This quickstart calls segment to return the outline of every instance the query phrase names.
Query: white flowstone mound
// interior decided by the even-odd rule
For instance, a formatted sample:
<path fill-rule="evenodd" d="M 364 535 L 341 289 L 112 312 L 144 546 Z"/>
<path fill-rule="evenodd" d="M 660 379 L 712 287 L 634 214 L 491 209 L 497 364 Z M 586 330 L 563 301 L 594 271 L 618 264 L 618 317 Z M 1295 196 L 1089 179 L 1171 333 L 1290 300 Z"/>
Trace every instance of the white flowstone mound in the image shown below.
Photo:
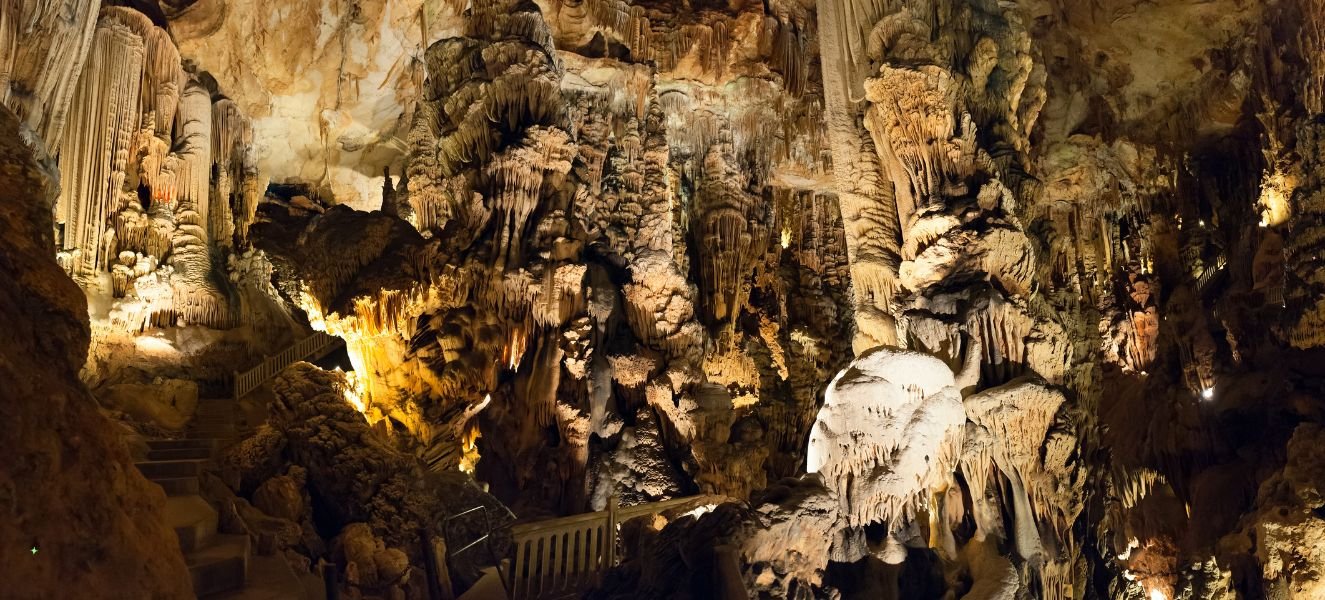
<path fill-rule="evenodd" d="M 812 429 L 807 456 L 807 471 L 824 475 L 826 486 L 841 498 L 843 512 L 853 526 L 881 522 L 895 526 L 913 515 L 928 493 L 950 479 L 960 455 L 966 417 L 956 375 L 945 362 L 925 353 L 880 346 L 863 354 L 835 378 L 825 394 L 825 402 Z"/>

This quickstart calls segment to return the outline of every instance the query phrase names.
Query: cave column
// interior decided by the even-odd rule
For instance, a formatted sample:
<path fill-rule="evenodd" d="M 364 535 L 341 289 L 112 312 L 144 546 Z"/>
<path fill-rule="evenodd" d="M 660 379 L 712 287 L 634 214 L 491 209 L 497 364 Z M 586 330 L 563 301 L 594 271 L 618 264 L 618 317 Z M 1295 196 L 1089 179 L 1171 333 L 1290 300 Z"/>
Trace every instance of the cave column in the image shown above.
<path fill-rule="evenodd" d="M 1270 156 L 1282 154 L 1276 140 L 1296 138 L 1295 152 L 1300 163 L 1296 167 L 1296 177 L 1272 178 L 1262 184 L 1262 210 L 1270 210 L 1263 218 L 1277 226 L 1273 203 L 1266 203 L 1267 198 L 1288 196 L 1287 234 L 1283 236 L 1284 281 L 1283 300 L 1286 312 L 1282 337 L 1295 348 L 1305 349 L 1325 346 L 1325 270 L 1320 269 L 1321 255 L 1325 248 L 1325 178 L 1320 171 L 1325 165 L 1325 34 L 1317 24 L 1325 15 L 1325 3 L 1320 0 L 1299 0 L 1301 30 L 1286 40 L 1285 47 L 1292 48 L 1305 60 L 1301 74 L 1304 84 L 1298 92 L 1302 109 L 1293 123 L 1293 131 L 1282 131 L 1270 137 Z"/>
<path fill-rule="evenodd" d="M 87 63 L 74 94 L 69 117 L 69 127 L 65 128 L 60 159 L 61 193 L 56 209 L 56 221 L 64 227 L 61 248 L 73 254 L 71 263 L 75 274 L 91 274 L 103 265 L 102 257 L 108 217 L 117 209 L 120 191 L 126 175 L 127 161 L 132 138 L 139 125 L 139 104 L 140 82 L 145 50 L 143 40 L 128 27 L 113 19 L 104 19 L 97 28 Z"/>
<path fill-rule="evenodd" d="M 896 323 L 889 306 L 896 289 L 900 238 L 896 207 L 890 187 L 881 177 L 882 171 L 869 134 L 864 127 L 864 82 L 871 73 L 865 50 L 868 31 L 887 11 L 889 0 L 819 0 L 817 10 L 819 27 L 827 125 L 835 180 L 844 222 L 853 287 L 857 330 L 853 345 L 857 354 L 873 346 L 897 344 Z"/>

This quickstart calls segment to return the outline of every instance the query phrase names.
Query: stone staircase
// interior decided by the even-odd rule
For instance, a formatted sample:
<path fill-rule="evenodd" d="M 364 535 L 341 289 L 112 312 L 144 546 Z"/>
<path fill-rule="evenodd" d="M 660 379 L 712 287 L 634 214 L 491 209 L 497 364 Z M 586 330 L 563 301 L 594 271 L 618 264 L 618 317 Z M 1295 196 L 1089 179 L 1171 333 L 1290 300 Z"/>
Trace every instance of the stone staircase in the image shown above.
<path fill-rule="evenodd" d="M 200 399 L 184 439 L 147 439 L 148 452 L 144 460 L 134 464 L 146 478 L 162 487 L 167 496 L 166 519 L 177 535 L 191 575 L 196 596 L 213 600 L 281 600 L 322 597 L 321 579 L 315 577 L 295 575 L 280 557 L 255 555 L 248 534 L 230 535 L 218 533 L 219 514 L 200 494 L 200 478 L 204 471 L 212 467 L 220 449 L 238 438 L 240 427 L 239 400 L 294 361 L 304 359 L 313 360 L 328 353 L 340 343 L 340 339 L 321 333 L 315 333 L 247 372 L 235 372 L 233 398 Z"/>
<path fill-rule="evenodd" d="M 191 575 L 196 596 L 210 600 L 278 600 L 319 599 L 324 597 L 320 578 L 306 574 L 302 577 L 295 575 L 283 558 L 277 555 L 263 556 L 253 548 L 248 534 L 227 535 L 218 532 L 219 515 L 213 507 L 200 496 L 200 478 L 203 472 L 213 467 L 220 450 L 237 438 L 239 414 L 238 405 L 232 398 L 219 399 L 200 399 L 185 439 L 147 439 L 148 452 L 144 460 L 135 464 L 145 477 L 162 487 L 167 496 L 166 519 L 177 535 Z"/>
<path fill-rule="evenodd" d="M 235 400 L 227 398 L 221 399 L 199 399 L 189 431 L 189 438 L 224 441 L 236 439 L 238 431 L 237 421 L 238 417 L 238 406 Z"/>
<path fill-rule="evenodd" d="M 201 598 L 244 588 L 247 578 L 251 553 L 248 535 L 227 535 L 218 533 L 218 512 L 199 495 L 199 476 L 211 465 L 220 442 L 214 438 L 191 437 L 177 440 L 148 440 L 148 453 L 145 461 L 135 464 L 143 475 L 163 488 L 167 493 L 166 520 L 177 536 L 191 575 L 196 595 Z M 219 430 L 222 426 L 219 422 L 198 425 L 208 430 Z"/>

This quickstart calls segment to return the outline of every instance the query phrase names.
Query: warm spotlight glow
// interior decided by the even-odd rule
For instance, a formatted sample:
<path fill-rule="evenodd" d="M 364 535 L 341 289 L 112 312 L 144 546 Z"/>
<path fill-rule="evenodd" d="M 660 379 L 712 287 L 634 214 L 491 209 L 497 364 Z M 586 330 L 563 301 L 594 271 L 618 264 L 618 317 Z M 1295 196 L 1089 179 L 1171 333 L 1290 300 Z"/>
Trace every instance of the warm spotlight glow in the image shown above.
<path fill-rule="evenodd" d="M 1261 223 L 1262 227 L 1282 225 L 1288 221 L 1291 214 L 1289 201 L 1297 185 L 1296 178 L 1280 173 L 1275 173 L 1267 176 L 1262 183 L 1262 187 L 1258 204 L 1262 218 Z"/>
<path fill-rule="evenodd" d="M 505 362 L 512 371 L 517 370 L 525 350 L 526 336 L 523 330 L 518 327 L 512 330 L 511 339 L 504 350 L 505 356 Z"/>
<path fill-rule="evenodd" d="M 358 379 L 356 372 L 345 373 L 346 381 L 346 385 L 343 391 L 344 398 L 359 412 L 366 415 L 366 404 L 363 398 L 363 393 L 361 389 L 361 383 Z M 339 372 L 343 370 L 339 366 L 334 369 Z"/>
<path fill-rule="evenodd" d="M 1203 399 L 1209 400 L 1213 398 L 1213 394 L 1214 392 L 1213 387 L 1209 387 L 1201 390 L 1201 395 Z"/>
<path fill-rule="evenodd" d="M 677 518 L 690 517 L 698 518 L 714 510 L 718 506 L 715 504 L 706 504 L 697 507 L 677 517 Z"/>
<path fill-rule="evenodd" d="M 785 228 L 781 230 L 781 244 L 782 248 L 786 249 L 790 247 L 791 241 L 791 233 L 789 229 Z"/>
<path fill-rule="evenodd" d="M 1161 590 L 1157 588 L 1154 588 L 1149 591 L 1149 600 L 1169 600 L 1167 595 Z"/>
<path fill-rule="evenodd" d="M 458 467 L 462 472 L 472 475 L 480 456 L 477 449 L 477 440 L 482 436 L 478 426 L 477 420 L 473 420 L 466 425 L 462 440 L 462 452 Z M 490 395 L 486 395 L 484 400 L 482 406 L 486 406 L 491 400 Z"/>
<path fill-rule="evenodd" d="M 171 357 L 178 353 L 176 349 L 170 341 L 160 337 L 142 336 L 135 339 L 135 345 L 139 353 L 145 356 L 152 357 Z"/>

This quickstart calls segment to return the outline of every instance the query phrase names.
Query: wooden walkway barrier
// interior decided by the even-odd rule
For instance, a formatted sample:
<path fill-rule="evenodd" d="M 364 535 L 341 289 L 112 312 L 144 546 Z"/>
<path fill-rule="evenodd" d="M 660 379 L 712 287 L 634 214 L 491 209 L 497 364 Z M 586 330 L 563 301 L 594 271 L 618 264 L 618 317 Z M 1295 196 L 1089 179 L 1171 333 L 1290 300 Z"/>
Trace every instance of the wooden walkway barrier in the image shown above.
<path fill-rule="evenodd" d="M 513 552 L 505 578 L 511 600 L 569 597 L 598 585 L 605 571 L 616 564 L 617 524 L 631 519 L 691 504 L 701 503 L 711 497 L 694 496 L 626 507 L 617 507 L 617 500 L 614 496 L 609 499 L 607 510 L 512 526 Z"/>
<path fill-rule="evenodd" d="M 233 398 L 237 401 L 279 373 L 291 364 L 323 351 L 339 341 L 340 339 L 322 332 L 317 332 L 297 342 L 276 355 L 268 357 L 250 370 L 233 374 Z"/>

